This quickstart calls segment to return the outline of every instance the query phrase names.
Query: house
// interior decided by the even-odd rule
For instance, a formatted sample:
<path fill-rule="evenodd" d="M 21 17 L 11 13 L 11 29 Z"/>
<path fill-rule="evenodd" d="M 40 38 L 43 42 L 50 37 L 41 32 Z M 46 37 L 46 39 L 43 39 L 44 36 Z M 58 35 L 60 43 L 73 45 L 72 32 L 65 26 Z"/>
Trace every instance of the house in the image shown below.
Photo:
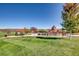
<path fill-rule="evenodd" d="M 14 32 L 14 35 L 24 35 L 24 34 L 27 34 L 27 35 L 32 35 L 32 36 L 41 36 L 42 35 L 42 36 L 61 36 L 61 35 L 66 35 L 66 32 L 61 29 L 58 29 L 54 26 L 51 29 L 37 29 L 38 28 L 32 27 L 29 29 L 24 28 L 24 29 L 0 29 L 1 32 L 4 32 L 7 33 L 7 35 L 11 35 L 11 33 L 13 33 Z M 13 34 L 12 35 L 13 35 Z"/>
<path fill-rule="evenodd" d="M 29 29 L 0 29 L 0 31 L 6 33 L 8 35 L 12 35 L 12 34 L 16 35 L 23 34 L 21 35 L 28 33 L 29 31 Z"/>
<path fill-rule="evenodd" d="M 34 27 L 31 27 L 30 29 L 31 33 L 37 33 L 38 31 L 38 29 Z"/>
<path fill-rule="evenodd" d="M 52 36 L 58 36 L 56 35 L 60 36 L 64 33 L 61 29 L 57 29 L 54 25 L 52 28 L 48 30 L 48 35 L 50 36 L 54 35 Z"/>
<path fill-rule="evenodd" d="M 38 34 L 38 29 L 34 27 L 31 27 L 30 30 L 29 34 L 32 36 L 37 36 Z"/>

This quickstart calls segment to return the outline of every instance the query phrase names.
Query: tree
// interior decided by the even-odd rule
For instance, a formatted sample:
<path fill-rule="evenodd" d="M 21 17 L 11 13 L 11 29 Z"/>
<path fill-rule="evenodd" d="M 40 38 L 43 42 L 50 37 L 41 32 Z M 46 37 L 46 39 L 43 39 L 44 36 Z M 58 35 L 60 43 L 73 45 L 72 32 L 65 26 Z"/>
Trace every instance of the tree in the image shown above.
<path fill-rule="evenodd" d="M 37 33 L 38 31 L 36 27 L 31 27 L 30 29 L 32 33 Z"/>
<path fill-rule="evenodd" d="M 63 21 L 62 24 L 63 28 L 67 30 L 67 32 L 71 33 L 75 33 L 79 32 L 79 4 L 77 3 L 66 3 L 65 5 L 64 3 L 62 14 Z"/>
<path fill-rule="evenodd" d="M 24 31 L 25 33 L 29 33 L 31 31 L 25 27 L 24 26 Z"/>
<path fill-rule="evenodd" d="M 56 26 L 54 24 L 51 29 L 51 30 L 55 30 L 56 28 Z"/>

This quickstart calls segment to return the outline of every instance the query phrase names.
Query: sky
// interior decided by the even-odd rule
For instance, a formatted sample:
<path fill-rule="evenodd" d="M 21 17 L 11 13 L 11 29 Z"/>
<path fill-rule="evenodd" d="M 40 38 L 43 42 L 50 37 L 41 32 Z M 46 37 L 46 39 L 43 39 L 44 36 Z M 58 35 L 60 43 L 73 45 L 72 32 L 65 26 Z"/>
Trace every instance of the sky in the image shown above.
<path fill-rule="evenodd" d="M 6 3 L 2 4 L 0 2 L 0 28 L 24 28 L 24 27 L 28 28 L 35 27 L 41 29 L 46 29 L 51 28 L 54 24 L 57 28 L 61 28 L 61 21 L 62 23 L 61 13 L 63 4 L 55 3 L 21 3 L 17 4 L 11 3 L 7 4 L 9 3 L 4 4 Z"/>

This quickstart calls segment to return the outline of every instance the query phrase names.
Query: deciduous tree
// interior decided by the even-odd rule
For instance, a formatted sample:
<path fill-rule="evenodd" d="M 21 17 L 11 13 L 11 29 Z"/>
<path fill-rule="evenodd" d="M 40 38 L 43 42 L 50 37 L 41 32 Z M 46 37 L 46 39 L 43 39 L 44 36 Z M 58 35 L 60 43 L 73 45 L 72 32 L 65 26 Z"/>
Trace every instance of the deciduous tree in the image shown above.
<path fill-rule="evenodd" d="M 79 32 L 79 4 L 77 3 L 67 3 L 65 4 L 64 4 L 62 13 L 62 17 L 63 21 L 62 24 L 63 28 L 67 30 L 67 32 L 74 33 Z"/>

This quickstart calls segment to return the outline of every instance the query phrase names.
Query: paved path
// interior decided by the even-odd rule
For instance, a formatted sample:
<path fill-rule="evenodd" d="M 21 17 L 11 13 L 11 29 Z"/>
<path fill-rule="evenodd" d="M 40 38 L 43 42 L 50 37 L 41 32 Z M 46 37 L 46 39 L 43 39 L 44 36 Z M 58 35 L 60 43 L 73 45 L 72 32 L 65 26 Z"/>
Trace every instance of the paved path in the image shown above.
<path fill-rule="evenodd" d="M 28 37 L 26 36 L 33 37 L 52 37 L 63 38 L 68 38 L 70 36 L 61 36 L 63 35 L 59 36 L 48 36 L 40 35 L 42 36 L 38 35 L 40 36 L 32 35 L 23 35 L 21 36 L 13 36 L 1 37 L 0 39 L 8 38 L 12 38 L 16 37 L 14 38 L 21 37 Z M 75 37 L 79 38 L 79 35 L 71 35 L 71 38 L 77 38 Z"/>
<path fill-rule="evenodd" d="M 0 39 L 7 38 L 19 37 L 25 37 L 30 36 L 28 37 L 32 36 L 30 37 L 37 37 L 33 35 L 23 35 L 21 36 L 13 36 L 1 37 Z"/>
<path fill-rule="evenodd" d="M 8 36 L 6 37 L 1 37 L 0 39 L 8 38 L 19 37 L 23 37 L 21 36 Z"/>
<path fill-rule="evenodd" d="M 26 36 L 33 37 L 56 37 L 60 38 L 64 37 L 64 38 L 68 36 L 41 36 L 43 35 L 39 36 L 29 35 L 24 35 L 22 36 L 13 36 L 1 37 L 0 39 L 7 38 L 19 37 L 28 37 Z"/>

